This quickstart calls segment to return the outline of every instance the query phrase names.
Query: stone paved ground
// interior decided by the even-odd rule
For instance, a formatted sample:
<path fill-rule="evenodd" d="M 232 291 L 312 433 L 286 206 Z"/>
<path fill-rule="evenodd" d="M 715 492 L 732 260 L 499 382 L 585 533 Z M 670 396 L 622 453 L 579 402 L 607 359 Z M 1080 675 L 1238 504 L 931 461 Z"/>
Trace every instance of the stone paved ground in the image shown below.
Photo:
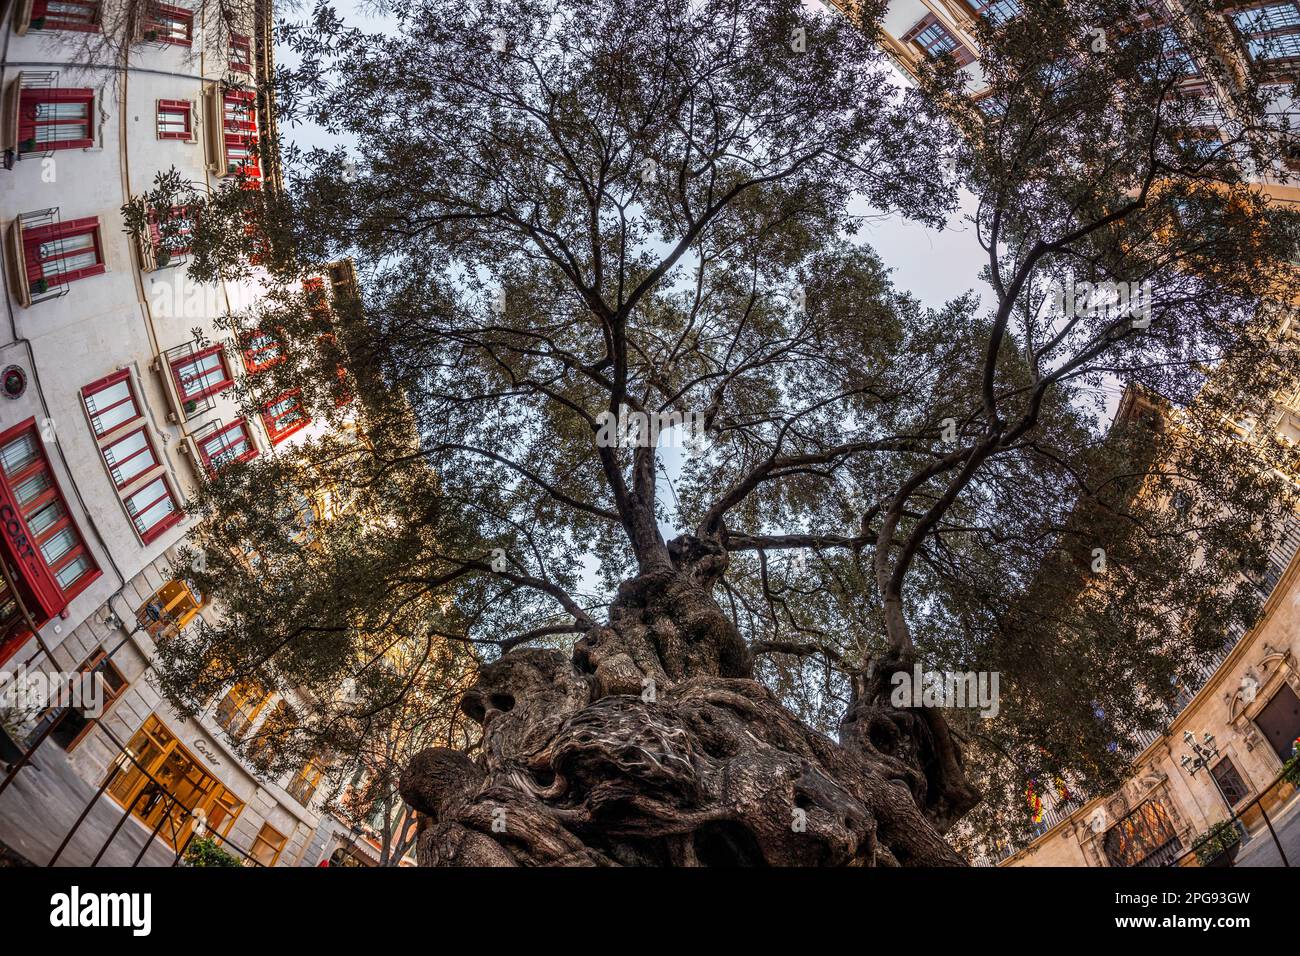
<path fill-rule="evenodd" d="M 94 793 L 94 789 L 77 776 L 60 747 L 47 743 L 38 750 L 33 762 L 40 769 L 33 769 L 30 764 L 20 771 L 17 778 L 0 797 L 0 857 L 4 848 L 36 865 L 45 866 Z M 89 866 L 122 814 L 122 808 L 109 797 L 100 798 L 58 861 L 59 866 Z M 127 819 L 100 861 L 99 866 L 131 866 L 150 834 L 135 819 Z M 175 854 L 158 838 L 139 865 L 170 866 Z"/>
<path fill-rule="evenodd" d="M 1300 797 L 1295 797 L 1281 813 L 1272 817 L 1274 828 L 1285 852 L 1288 861 L 1292 867 L 1300 867 Z M 1279 867 L 1283 865 L 1276 845 L 1266 827 L 1260 830 L 1247 846 L 1241 849 L 1235 862 L 1235 866 L 1268 867 Z"/>

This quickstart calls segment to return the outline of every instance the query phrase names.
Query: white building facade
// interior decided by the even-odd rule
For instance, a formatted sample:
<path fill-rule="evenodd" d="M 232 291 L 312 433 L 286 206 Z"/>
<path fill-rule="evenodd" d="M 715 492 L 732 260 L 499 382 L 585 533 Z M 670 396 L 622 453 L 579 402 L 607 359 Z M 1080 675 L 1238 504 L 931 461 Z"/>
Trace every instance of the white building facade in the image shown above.
<path fill-rule="evenodd" d="M 211 611 L 174 567 L 186 531 L 185 502 L 210 469 L 233 458 L 280 454 L 314 429 L 290 393 L 268 403 L 258 416 L 244 416 L 230 388 L 274 357 L 274 341 L 240 350 L 217 321 L 255 302 L 263 290 L 256 281 L 202 285 L 189 280 L 183 247 L 137 240 L 123 229 L 122 206 L 153 187 L 156 174 L 174 167 L 203 189 L 243 171 L 251 185 L 274 189 L 274 171 L 260 169 L 255 143 L 275 118 L 255 83 L 271 67 L 270 3 L 249 7 L 247 20 L 217 29 L 213 7 L 144 3 L 126 59 L 86 60 L 112 0 L 17 0 L 2 31 L 0 135 L 6 169 L 0 170 L 6 314 L 0 324 L 0 522 L 4 576 L 0 580 L 0 670 L 96 671 L 104 676 L 104 716 L 88 720 L 80 710 L 9 714 L 4 726 L 12 744 L 24 749 L 58 720 L 38 751 L 37 764 L 59 750 L 89 790 L 106 785 L 101 800 L 131 811 L 127 826 L 179 851 L 200 821 L 233 855 L 263 865 L 313 865 L 328 851 L 318 809 L 320 770 L 312 765 L 273 783 L 261 780 L 236 756 L 229 740 L 255 727 L 279 703 L 256 687 L 237 687 L 197 719 L 184 719 L 162 700 L 149 679 L 156 641 Z"/>

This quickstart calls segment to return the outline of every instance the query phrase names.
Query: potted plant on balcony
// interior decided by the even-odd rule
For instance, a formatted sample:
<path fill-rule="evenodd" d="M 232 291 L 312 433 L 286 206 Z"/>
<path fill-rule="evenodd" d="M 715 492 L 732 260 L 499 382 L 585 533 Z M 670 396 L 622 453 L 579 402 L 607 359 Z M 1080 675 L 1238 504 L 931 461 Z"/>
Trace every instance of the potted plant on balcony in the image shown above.
<path fill-rule="evenodd" d="M 1193 845 L 1199 864 L 1204 867 L 1231 867 L 1240 847 L 1240 834 L 1234 822 L 1225 820 L 1214 825 L 1197 839 Z"/>
<path fill-rule="evenodd" d="M 31 290 L 32 294 L 38 295 L 46 293 L 49 289 L 48 281 L 44 278 L 37 278 L 31 285 Z"/>
<path fill-rule="evenodd" d="M 198 405 L 197 401 L 193 399 L 185 400 L 183 407 L 186 416 L 193 415 L 197 409 Z"/>
<path fill-rule="evenodd" d="M 40 30 L 44 28 L 45 22 L 45 17 L 33 17 L 29 24 L 29 29 L 34 30 Z"/>

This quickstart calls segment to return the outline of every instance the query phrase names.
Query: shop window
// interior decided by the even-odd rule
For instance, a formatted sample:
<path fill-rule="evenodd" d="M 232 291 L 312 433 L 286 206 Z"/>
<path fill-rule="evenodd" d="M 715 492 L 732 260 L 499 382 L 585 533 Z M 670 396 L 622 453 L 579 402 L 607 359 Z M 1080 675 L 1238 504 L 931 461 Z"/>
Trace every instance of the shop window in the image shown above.
<path fill-rule="evenodd" d="M 108 792 L 118 803 L 127 808 L 151 831 L 157 829 L 159 836 L 175 849 L 184 846 L 198 818 L 205 819 L 207 831 L 224 839 L 243 806 L 243 802 L 207 773 L 202 762 L 195 758 L 163 724 L 156 715 L 151 715 L 131 740 L 127 750 L 136 758 L 110 777 Z"/>
<path fill-rule="evenodd" d="M 260 830 L 250 852 L 250 857 L 264 867 L 273 867 L 278 860 L 288 839 L 268 824 L 264 824 Z"/>
<path fill-rule="evenodd" d="M 72 751 L 90 731 L 97 717 L 88 716 L 84 707 L 59 707 L 48 710 L 32 730 L 27 739 L 28 747 L 35 745 L 50 724 L 58 722 L 49 735 L 50 739 L 67 751 Z M 100 715 L 106 714 L 109 708 L 127 690 L 128 682 L 101 646 L 96 649 L 78 669 L 79 674 L 98 674 L 101 680 L 102 696 Z"/>

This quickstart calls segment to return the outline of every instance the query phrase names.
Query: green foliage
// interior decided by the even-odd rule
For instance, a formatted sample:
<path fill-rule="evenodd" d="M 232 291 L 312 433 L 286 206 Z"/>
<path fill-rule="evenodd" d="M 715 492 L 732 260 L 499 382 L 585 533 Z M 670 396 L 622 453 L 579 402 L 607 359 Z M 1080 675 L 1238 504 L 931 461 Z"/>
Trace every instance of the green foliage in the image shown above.
<path fill-rule="evenodd" d="M 1240 834 L 1235 823 L 1230 821 L 1220 821 L 1194 840 L 1192 848 L 1196 854 L 1199 863 L 1203 866 L 1208 864 L 1240 842 Z"/>
<path fill-rule="evenodd" d="M 185 853 L 184 860 L 185 864 L 192 867 L 241 867 L 240 859 L 221 848 L 217 840 L 211 837 L 202 837 L 191 840 Z"/>
<path fill-rule="evenodd" d="M 757 671 L 801 717 L 832 733 L 854 676 L 892 649 L 914 654 L 928 669 L 1000 672 L 1001 713 L 950 712 L 985 800 L 970 822 L 990 842 L 1024 835 L 1024 780 L 1064 777 L 1079 797 L 1107 791 L 1207 661 L 1256 616 L 1268 543 L 1260 536 L 1294 508 L 1295 451 L 1269 434 L 1227 424 L 1269 421 L 1273 396 L 1300 373 L 1300 353 L 1281 343 L 1273 300 L 1296 300 L 1297 217 L 1248 185 L 1242 169 L 1280 170 L 1287 144 L 1258 135 L 1271 96 L 1254 77 L 1240 95 L 1225 149 L 1202 157 L 1178 137 L 1196 111 L 1148 34 L 1115 32 L 1110 56 L 1092 56 L 1084 28 L 1133 16 L 1129 2 L 1027 3 L 1024 17 L 984 32 L 990 113 L 971 105 L 950 63 L 928 70 L 923 91 L 897 89 L 873 37 L 879 6 L 863 6 L 860 25 L 786 0 L 576 4 L 516 0 L 494 11 L 449 0 L 416 0 L 398 9 L 399 31 L 371 36 L 347 27 L 326 4 L 282 34 L 301 62 L 276 81 L 284 123 L 306 118 L 366 144 L 351 173 L 345 150 L 283 150 L 285 192 L 225 188 L 208 200 L 169 174 L 124 215 L 142 229 L 151 206 L 199 204 L 189 272 L 202 280 L 268 270 L 287 285 L 250 313 L 231 317 L 232 338 L 274 328 L 285 358 L 239 387 L 246 408 L 295 386 L 315 419 L 354 429 L 266 459 L 229 467 L 197 497 L 203 586 L 229 613 L 160 647 L 160 680 L 171 698 L 195 709 L 242 675 L 307 691 L 313 702 L 276 749 L 302 756 L 323 740 L 354 754 L 412 693 L 447 740 L 473 745 L 454 700 L 478 659 L 524 641 L 564 642 L 600 623 L 620 583 L 705 540 L 726 558 L 715 599 L 758 655 Z M 952 221 L 956 196 L 945 158 L 979 201 L 965 223 L 989 252 L 983 290 L 931 307 L 894 285 L 880 257 L 858 238 L 863 209 L 896 211 L 933 226 Z M 601 415 L 620 408 L 700 414 L 711 444 L 693 454 L 598 445 Z M 1149 325 L 1111 312 L 1062 316 L 1050 292 L 1065 281 L 1151 283 Z M 313 264 L 354 256 L 364 292 L 323 317 L 297 285 Z M 302 500 L 337 500 L 306 544 L 295 529 Z M 335 698 L 350 677 L 359 696 L 345 708 Z M 397 645 L 410 665 L 376 665 Z M 801 26 L 808 51 L 794 54 L 788 39 Z M 1128 385 L 1118 422 L 1109 423 L 1120 385 Z"/>

